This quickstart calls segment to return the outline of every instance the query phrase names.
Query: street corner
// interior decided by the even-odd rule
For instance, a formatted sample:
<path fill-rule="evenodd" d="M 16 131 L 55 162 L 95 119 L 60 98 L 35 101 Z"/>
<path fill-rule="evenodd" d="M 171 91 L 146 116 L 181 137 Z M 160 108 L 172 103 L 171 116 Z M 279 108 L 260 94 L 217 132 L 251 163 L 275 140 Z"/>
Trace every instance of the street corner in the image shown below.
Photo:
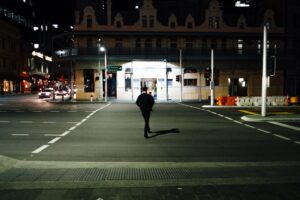
<path fill-rule="evenodd" d="M 17 162 L 17 160 L 15 159 L 10 158 L 2 155 L 0 155 L 0 174 L 5 171 L 13 167 Z"/>

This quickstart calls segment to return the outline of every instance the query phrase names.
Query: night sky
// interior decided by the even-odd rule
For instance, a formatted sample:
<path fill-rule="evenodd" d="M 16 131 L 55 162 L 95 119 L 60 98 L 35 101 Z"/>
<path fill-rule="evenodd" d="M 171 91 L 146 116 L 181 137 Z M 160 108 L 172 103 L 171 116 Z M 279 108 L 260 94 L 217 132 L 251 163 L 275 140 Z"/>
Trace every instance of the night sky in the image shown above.
<path fill-rule="evenodd" d="M 35 8 L 37 16 L 53 23 L 68 24 L 74 24 L 74 19 L 75 1 L 77 0 L 33 0 L 33 4 Z M 112 0 L 114 5 L 113 8 L 120 10 L 133 9 L 136 4 L 140 4 L 144 0 Z M 235 0 L 218 0 L 223 4 L 224 8 L 229 10 L 234 8 L 234 6 Z M 183 0 L 152 0 L 155 1 L 165 1 L 170 2 L 185 1 Z M 202 0 L 190 0 L 196 2 L 197 2 Z M 97 0 L 100 1 L 104 1 L 102 0 Z"/>
<path fill-rule="evenodd" d="M 75 0 L 33 0 L 33 4 L 35 8 L 36 12 L 36 15 L 40 18 L 44 19 L 53 23 L 72 24 L 73 24 L 74 20 Z"/>

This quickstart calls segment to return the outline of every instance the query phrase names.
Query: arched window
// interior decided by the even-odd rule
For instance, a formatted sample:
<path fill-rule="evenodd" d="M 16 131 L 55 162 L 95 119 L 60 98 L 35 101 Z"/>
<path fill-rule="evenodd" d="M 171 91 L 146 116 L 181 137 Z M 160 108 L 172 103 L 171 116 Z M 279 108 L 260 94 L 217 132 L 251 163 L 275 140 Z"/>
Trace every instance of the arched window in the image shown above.
<path fill-rule="evenodd" d="M 162 46 L 162 44 L 161 39 L 157 39 L 156 42 L 156 48 L 161 48 Z"/>
<path fill-rule="evenodd" d="M 87 18 L 87 28 L 91 28 L 93 23 L 93 19 L 91 15 L 88 15 Z"/>
<path fill-rule="evenodd" d="M 87 41 L 87 48 L 91 48 L 93 45 L 93 43 L 92 38 L 88 38 Z"/>
<path fill-rule="evenodd" d="M 119 28 L 123 27 L 122 26 L 121 22 L 119 21 L 116 22 L 116 27 Z"/>
<path fill-rule="evenodd" d="M 174 29 L 175 27 L 175 22 L 171 22 L 170 24 L 170 28 Z"/>
<path fill-rule="evenodd" d="M 177 48 L 177 39 L 176 38 L 172 38 L 170 41 L 170 47 L 173 48 Z"/>
<path fill-rule="evenodd" d="M 239 29 L 244 29 L 245 26 L 244 23 L 240 23 L 239 27 L 241 28 Z"/>
<path fill-rule="evenodd" d="M 139 38 L 135 40 L 135 47 L 137 48 L 141 48 L 141 38 L 140 40 Z"/>

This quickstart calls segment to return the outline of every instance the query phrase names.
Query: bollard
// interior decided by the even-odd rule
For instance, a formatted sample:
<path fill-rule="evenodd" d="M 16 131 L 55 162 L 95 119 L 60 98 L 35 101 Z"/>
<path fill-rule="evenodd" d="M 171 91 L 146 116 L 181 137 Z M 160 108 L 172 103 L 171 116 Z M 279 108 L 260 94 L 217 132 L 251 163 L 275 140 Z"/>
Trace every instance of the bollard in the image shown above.
<path fill-rule="evenodd" d="M 90 98 L 90 102 L 93 102 L 93 95 L 91 95 Z"/>

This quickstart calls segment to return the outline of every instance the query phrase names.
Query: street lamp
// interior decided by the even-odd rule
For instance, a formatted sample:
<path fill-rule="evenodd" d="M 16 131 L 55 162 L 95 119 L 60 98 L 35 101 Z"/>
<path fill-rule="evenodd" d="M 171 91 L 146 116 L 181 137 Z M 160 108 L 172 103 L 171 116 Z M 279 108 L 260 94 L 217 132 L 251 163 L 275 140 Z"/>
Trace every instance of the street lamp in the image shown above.
<path fill-rule="evenodd" d="M 101 46 L 99 50 L 102 52 L 104 52 L 104 61 L 105 73 L 105 77 L 104 75 L 105 79 L 105 102 L 107 102 L 107 51 L 105 47 Z"/>

